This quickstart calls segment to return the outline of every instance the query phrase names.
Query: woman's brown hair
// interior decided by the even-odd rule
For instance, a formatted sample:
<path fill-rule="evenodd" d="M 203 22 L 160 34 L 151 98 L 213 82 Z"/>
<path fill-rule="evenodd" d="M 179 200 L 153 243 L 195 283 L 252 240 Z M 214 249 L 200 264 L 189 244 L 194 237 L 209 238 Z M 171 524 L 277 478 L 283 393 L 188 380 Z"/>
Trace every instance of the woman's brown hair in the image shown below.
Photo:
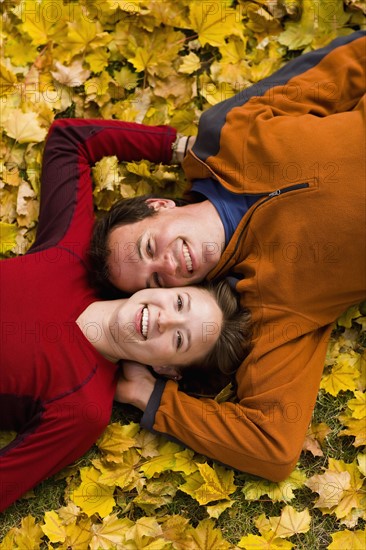
<path fill-rule="evenodd" d="M 234 381 L 235 373 L 250 351 L 252 334 L 251 325 L 251 315 L 249 310 L 239 304 L 239 295 L 234 291 L 225 279 L 217 283 L 213 282 L 203 285 L 216 300 L 222 312 L 223 316 L 221 331 L 218 339 L 210 353 L 202 360 L 197 363 L 184 366 L 180 369 L 182 377 L 181 386 L 188 392 L 207 394 L 215 394 L 227 384 Z"/>

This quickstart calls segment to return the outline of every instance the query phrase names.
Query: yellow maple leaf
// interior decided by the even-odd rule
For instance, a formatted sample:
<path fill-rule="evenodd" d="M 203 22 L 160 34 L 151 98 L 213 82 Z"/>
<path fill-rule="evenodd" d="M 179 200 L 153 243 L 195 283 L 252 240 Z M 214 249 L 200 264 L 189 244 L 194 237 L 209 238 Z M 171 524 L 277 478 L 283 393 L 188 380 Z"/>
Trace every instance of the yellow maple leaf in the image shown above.
<path fill-rule="evenodd" d="M 105 517 L 102 524 L 93 524 L 91 527 L 92 538 L 90 544 L 90 550 L 107 550 L 113 547 L 121 546 L 125 539 L 124 532 L 131 528 L 133 522 L 127 518 L 118 518 L 117 514 L 112 514 Z"/>
<path fill-rule="evenodd" d="M 102 71 L 99 76 L 94 77 L 87 80 L 84 85 L 86 99 L 88 102 L 92 101 L 96 102 L 100 107 L 109 101 L 110 101 L 111 97 L 109 91 L 109 87 L 112 82 L 111 78 L 107 71 Z"/>
<path fill-rule="evenodd" d="M 17 77 L 8 69 L 0 62 L 0 97 L 7 94 L 13 94 L 16 89 L 17 81 Z"/>
<path fill-rule="evenodd" d="M 172 502 L 177 490 L 177 480 L 171 475 L 160 476 L 158 479 L 153 479 L 147 482 L 145 487 L 139 492 L 138 496 L 134 498 L 133 503 L 137 505 L 149 515 L 153 515 L 157 508 Z"/>
<path fill-rule="evenodd" d="M 304 441 L 303 448 L 304 451 L 309 451 L 315 456 L 323 456 L 323 452 L 320 446 L 320 444 L 324 442 L 325 438 L 331 431 L 329 427 L 324 423 L 320 423 L 318 424 L 312 423 L 309 427 Z"/>
<path fill-rule="evenodd" d="M 64 525 L 66 525 L 70 523 L 74 523 L 78 517 L 80 513 L 80 508 L 76 506 L 73 502 L 69 502 L 66 506 L 59 508 L 57 512 L 59 516 L 62 520 Z"/>
<path fill-rule="evenodd" d="M 194 109 L 188 111 L 182 110 L 178 110 L 173 113 L 170 123 L 173 127 L 177 129 L 179 133 L 189 136 L 192 135 L 197 135 L 197 128 L 198 116 Z"/>
<path fill-rule="evenodd" d="M 349 435 L 355 437 L 353 444 L 356 448 L 362 446 L 366 444 L 366 437 L 365 420 L 364 418 L 360 419 L 353 418 L 346 414 L 339 416 L 339 420 L 348 428 L 343 430 L 337 435 L 341 436 L 345 436 Z"/>
<path fill-rule="evenodd" d="M 70 63 L 70 65 L 66 66 L 57 61 L 55 61 L 54 65 L 56 69 L 55 71 L 51 71 L 53 78 L 62 84 L 71 87 L 76 87 L 82 85 L 90 75 L 90 71 L 83 68 L 82 61 L 80 60 L 75 60 Z"/>
<path fill-rule="evenodd" d="M 181 547 L 184 548 L 184 543 L 188 547 L 188 542 L 191 538 L 187 532 L 187 530 L 189 523 L 188 519 L 178 515 L 164 517 L 161 525 L 163 533 L 164 538 L 167 540 L 177 544 L 177 548 Z"/>
<path fill-rule="evenodd" d="M 215 519 L 219 518 L 222 513 L 229 508 L 233 506 L 235 502 L 234 500 L 229 500 L 231 501 L 221 501 L 216 504 L 208 506 L 206 506 L 206 510 L 210 518 L 215 518 Z"/>
<path fill-rule="evenodd" d="M 93 180 L 95 185 L 94 195 L 104 190 L 114 190 L 118 185 L 119 181 L 118 162 L 118 158 L 115 156 L 107 156 L 109 157 L 104 157 L 99 161 L 95 165 L 92 169 Z"/>
<path fill-rule="evenodd" d="M 84 550 L 89 547 L 90 542 L 92 537 L 91 530 L 91 522 L 89 518 L 85 519 L 83 518 L 77 523 L 71 523 L 66 526 L 66 538 L 64 544 L 62 548 L 68 549 L 72 548 L 74 550 Z"/>
<path fill-rule="evenodd" d="M 157 53 L 150 49 L 147 49 L 143 47 L 137 47 L 135 51 L 135 55 L 128 60 L 133 65 L 137 72 L 141 72 L 144 71 L 150 67 L 154 66 L 158 64 L 158 57 Z"/>
<path fill-rule="evenodd" d="M 175 466 L 176 460 L 175 454 L 180 451 L 181 451 L 181 447 L 174 443 L 168 441 L 158 447 L 159 455 L 149 460 L 141 466 L 141 470 L 147 478 L 151 478 L 156 474 L 171 469 Z"/>
<path fill-rule="evenodd" d="M 41 527 L 43 532 L 47 535 L 48 539 L 52 542 L 64 542 L 66 538 L 66 529 L 61 519 L 55 511 L 46 511 L 44 515 L 44 523 Z"/>
<path fill-rule="evenodd" d="M 189 449 L 185 449 L 184 451 L 179 452 L 175 454 L 175 460 L 176 458 L 175 464 L 173 468 L 172 467 L 173 471 L 183 472 L 185 475 L 189 475 L 198 470 L 198 466 L 195 460 L 195 453 Z"/>
<path fill-rule="evenodd" d="M 46 135 L 47 131 L 39 125 L 37 114 L 33 112 L 27 112 L 25 113 L 19 109 L 12 110 L 11 116 L 7 116 L 2 122 L 2 126 L 3 126 L 7 135 L 15 140 L 19 143 L 34 143 L 43 141 Z"/>
<path fill-rule="evenodd" d="M 274 537 L 273 535 L 269 536 L 268 534 L 262 536 L 250 534 L 243 537 L 238 543 L 238 547 L 247 550 L 290 550 L 294 547 L 291 542 L 283 540 L 284 539 Z"/>
<path fill-rule="evenodd" d="M 160 536 L 163 532 L 161 527 L 154 517 L 142 517 L 137 520 L 134 525 L 130 527 L 126 533 L 126 540 L 132 540 L 137 543 L 141 542 L 143 537 L 155 538 Z"/>
<path fill-rule="evenodd" d="M 357 368 L 357 363 L 359 360 L 358 354 L 344 353 L 338 356 L 337 362 L 328 374 L 323 374 L 320 386 L 333 396 L 337 396 L 339 392 L 349 390 L 354 391 L 357 387 L 357 381 L 360 376 L 360 374 Z"/>
<path fill-rule="evenodd" d="M 8 162 L 0 161 L 0 179 L 5 183 L 11 186 L 19 186 L 22 181 L 19 168 L 17 164 Z"/>
<path fill-rule="evenodd" d="M 13 37 L 9 35 L 5 44 L 5 57 L 9 57 L 11 60 L 13 65 L 18 66 L 25 66 L 34 62 L 38 55 L 37 47 L 31 44 L 28 36 L 23 33 L 14 33 Z M 0 73 L 1 75 L 1 68 Z"/>
<path fill-rule="evenodd" d="M 358 305 L 356 305 L 349 308 L 339 317 L 337 321 L 337 325 L 347 328 L 351 328 L 353 320 L 357 319 L 360 315 L 360 313 Z"/>
<path fill-rule="evenodd" d="M 9 252 L 13 250 L 16 245 L 16 238 L 18 233 L 18 229 L 15 224 L 11 224 L 0 222 L 0 254 L 4 255 Z"/>
<path fill-rule="evenodd" d="M 341 473 L 347 472 L 350 477 L 350 487 L 346 489 L 341 500 L 332 511 L 340 519 L 352 516 L 357 524 L 357 516 L 362 517 L 362 512 L 364 495 L 363 484 L 364 480 L 360 475 L 360 470 L 356 462 L 346 463 L 341 460 L 336 460 L 330 457 L 329 462 L 329 471 Z M 356 509 L 356 515 L 354 512 Z"/>
<path fill-rule="evenodd" d="M 64 13 L 65 9 L 62 0 L 53 0 L 51 4 L 46 0 L 39 2 L 34 2 L 34 0 L 24 0 L 12 10 L 23 22 L 20 26 L 21 30 L 29 35 L 33 46 L 39 46 L 47 44 L 50 39 L 54 36 L 56 32 L 63 33 L 65 28 Z"/>
<path fill-rule="evenodd" d="M 82 481 L 80 485 L 71 492 L 71 500 L 85 512 L 88 516 L 92 516 L 94 513 L 98 513 L 102 517 L 104 517 L 111 513 L 115 502 L 113 495 L 115 487 L 103 485 L 99 482 L 100 472 L 93 467 L 81 468 L 80 473 Z"/>
<path fill-rule="evenodd" d="M 234 473 L 232 470 L 228 470 L 215 464 L 213 468 L 206 463 L 197 465 L 204 482 L 196 492 L 194 498 L 201 504 L 206 504 L 218 500 L 228 500 L 230 499 L 229 495 L 233 493 L 236 489 L 236 485 L 234 483 Z"/>
<path fill-rule="evenodd" d="M 271 517 L 269 518 L 272 529 L 276 536 L 283 538 L 290 537 L 295 534 L 308 532 L 310 528 L 311 518 L 309 511 L 307 508 L 300 512 L 296 510 L 291 506 L 287 505 L 282 509 L 280 518 Z"/>
<path fill-rule="evenodd" d="M 287 502 L 295 498 L 294 490 L 298 489 L 303 486 L 306 480 L 306 476 L 305 473 L 299 470 L 295 470 L 286 480 L 277 483 L 266 480 L 247 482 L 242 490 L 247 500 L 258 500 L 262 495 L 266 495 L 273 501 L 283 501 Z"/>
<path fill-rule="evenodd" d="M 163 24 L 170 26 L 184 28 L 189 28 L 189 22 L 186 16 L 186 10 L 182 9 L 181 3 L 177 2 L 158 2 L 155 0 L 148 0 L 143 4 L 149 9 L 149 17 L 153 16 L 156 22 L 156 25 Z M 123 0 L 123 4 L 127 5 L 126 4 Z"/>
<path fill-rule="evenodd" d="M 13 528 L 8 531 L 3 539 L 0 543 L 0 550 L 12 550 L 15 546 L 15 542 L 16 528 Z"/>
<path fill-rule="evenodd" d="M 239 10 L 231 8 L 231 0 L 223 0 L 220 2 L 207 2 L 203 3 L 195 2 L 191 3 L 190 8 L 190 21 L 193 28 L 197 33 L 199 40 L 202 45 L 209 44 L 213 46 L 222 46 L 225 42 L 225 38 L 229 36 L 234 35 L 241 37 L 243 36 L 243 29 Z"/>
<path fill-rule="evenodd" d="M 98 460 L 93 460 L 93 465 L 100 470 L 101 474 L 99 479 L 99 483 L 109 486 L 117 486 L 126 490 L 130 490 L 135 486 L 137 481 L 142 476 L 135 470 L 140 460 L 140 456 L 135 448 L 133 448 L 123 453 L 121 457 L 121 461 L 117 463 L 109 463 L 108 465 L 104 465 L 102 461 Z"/>
<path fill-rule="evenodd" d="M 0 431 L 0 449 L 6 446 L 14 440 L 17 435 L 17 433 L 13 431 Z"/>
<path fill-rule="evenodd" d="M 158 437 L 154 434 L 146 430 L 142 429 L 136 434 L 135 440 L 137 441 L 135 445 L 139 450 L 140 455 L 145 458 L 150 458 L 158 456 L 159 452 L 157 448 L 159 443 Z"/>
<path fill-rule="evenodd" d="M 186 74 L 191 74 L 195 72 L 200 69 L 201 64 L 200 59 L 194 52 L 190 52 L 189 54 L 181 58 L 181 62 L 179 67 L 178 72 Z"/>
<path fill-rule="evenodd" d="M 41 545 L 42 539 L 44 535 L 40 526 L 35 520 L 33 516 L 29 515 L 22 518 L 21 523 L 21 527 L 17 529 L 14 539 L 16 544 L 16 548 L 33 549 L 37 549 Z"/>
<path fill-rule="evenodd" d="M 189 546 L 190 550 L 228 550 L 232 547 L 228 542 L 224 540 L 221 531 L 217 528 L 215 528 L 214 522 L 210 519 L 205 519 L 200 522 L 196 528 L 192 528 L 187 531 L 192 538 L 192 544 Z"/>
<path fill-rule="evenodd" d="M 179 485 L 178 489 L 186 493 L 192 497 L 194 499 L 197 492 L 204 482 L 203 478 L 198 470 L 197 471 L 190 475 L 185 477 L 185 482 L 181 485 Z"/>
<path fill-rule="evenodd" d="M 348 471 L 342 471 L 344 472 L 333 471 L 328 469 L 322 474 L 317 474 L 308 479 L 304 484 L 314 492 L 318 493 L 319 497 L 314 506 L 317 508 L 332 508 L 338 504 L 344 495 L 346 490 L 350 488 L 351 484 L 351 477 Z"/>
<path fill-rule="evenodd" d="M 365 549 L 366 535 L 366 531 L 364 530 L 350 531 L 346 529 L 342 531 L 330 534 L 332 541 L 327 548 L 329 550 L 338 550 L 342 549 L 363 550 Z"/>
<path fill-rule="evenodd" d="M 357 459 L 358 467 L 363 476 L 366 477 L 366 453 L 360 453 L 357 455 Z"/>
<path fill-rule="evenodd" d="M 87 54 L 85 58 L 91 70 L 96 73 L 101 71 L 105 69 L 108 65 L 110 54 L 108 50 L 104 47 L 102 47 L 94 50 L 88 54 Z"/>
<path fill-rule="evenodd" d="M 139 425 L 134 422 L 123 426 L 118 422 L 114 422 L 107 427 L 97 442 L 97 445 L 102 452 L 108 455 L 119 455 L 132 447 L 136 443 L 135 436 L 139 430 Z"/>
<path fill-rule="evenodd" d="M 55 52 L 55 58 L 59 58 L 62 62 L 66 61 L 69 62 L 75 56 L 79 55 L 81 52 L 88 53 L 100 47 L 105 47 L 111 41 L 111 37 L 109 33 L 103 31 L 102 25 L 97 21 L 92 21 L 86 17 L 81 7 L 75 5 L 73 12 L 73 20 L 67 23 L 67 31 L 62 35 L 59 33 L 53 37 L 58 41 L 58 46 Z"/>
<path fill-rule="evenodd" d="M 354 391 L 355 398 L 350 399 L 347 403 L 347 407 L 352 410 L 352 417 L 356 419 L 361 419 L 366 417 L 366 394 L 360 391 Z"/>
<path fill-rule="evenodd" d="M 138 76 L 127 67 L 122 67 L 120 71 L 114 72 L 113 76 L 116 83 L 124 90 L 132 90 L 137 86 L 138 82 Z"/>
<path fill-rule="evenodd" d="M 39 202 L 34 191 L 26 181 L 22 181 L 19 187 L 18 191 L 16 207 L 17 217 L 17 222 L 19 226 L 24 227 L 30 227 L 35 224 L 38 218 L 39 210 Z"/>

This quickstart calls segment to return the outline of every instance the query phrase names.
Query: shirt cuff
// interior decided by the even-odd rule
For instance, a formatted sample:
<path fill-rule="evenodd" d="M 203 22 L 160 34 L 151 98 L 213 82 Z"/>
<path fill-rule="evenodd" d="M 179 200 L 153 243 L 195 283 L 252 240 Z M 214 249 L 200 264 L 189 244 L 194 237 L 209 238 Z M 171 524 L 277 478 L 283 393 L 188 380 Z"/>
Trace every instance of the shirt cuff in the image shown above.
<path fill-rule="evenodd" d="M 172 157 L 171 164 L 181 164 L 187 152 L 189 145 L 189 140 L 191 136 L 183 136 L 178 133 L 176 139 L 172 146 Z"/>
<path fill-rule="evenodd" d="M 152 393 L 140 422 L 141 427 L 146 429 L 153 432 L 153 428 L 155 421 L 155 415 L 160 405 L 161 398 L 167 381 L 159 378 L 157 379 Z"/>

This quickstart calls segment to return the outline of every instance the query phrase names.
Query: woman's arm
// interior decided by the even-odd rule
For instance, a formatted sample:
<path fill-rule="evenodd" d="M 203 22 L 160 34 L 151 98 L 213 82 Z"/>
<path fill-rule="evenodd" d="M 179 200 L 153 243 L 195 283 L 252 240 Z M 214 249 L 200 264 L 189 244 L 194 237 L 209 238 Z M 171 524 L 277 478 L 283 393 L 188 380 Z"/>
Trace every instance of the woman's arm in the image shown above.
<path fill-rule="evenodd" d="M 47 139 L 44 153 L 41 183 L 41 207 L 36 241 L 30 252 L 34 252 L 58 244 L 74 248 L 77 253 L 88 244 L 91 228 L 94 222 L 92 195 L 91 166 L 104 156 L 115 155 L 121 160 L 134 161 L 145 159 L 155 162 L 169 163 L 172 155 L 172 145 L 176 137 L 176 132 L 173 128 L 165 126 L 150 126 L 114 120 L 57 119 L 51 127 Z"/>

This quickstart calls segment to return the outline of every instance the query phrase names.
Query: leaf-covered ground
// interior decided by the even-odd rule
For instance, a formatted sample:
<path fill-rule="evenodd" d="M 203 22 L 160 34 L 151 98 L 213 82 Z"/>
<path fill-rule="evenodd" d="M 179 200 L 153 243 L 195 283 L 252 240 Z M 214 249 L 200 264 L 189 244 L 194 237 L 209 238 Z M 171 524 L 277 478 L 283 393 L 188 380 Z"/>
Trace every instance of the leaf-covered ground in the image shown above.
<path fill-rule="evenodd" d="M 41 157 L 46 133 L 55 117 L 103 117 L 154 124 L 172 124 L 183 134 L 195 134 L 201 111 L 271 74 L 290 58 L 327 44 L 334 38 L 365 26 L 365 0 L 258 0 L 254 1 L 136 0 L 83 0 L 79 2 L 56 0 L 8 0 L 2 3 L 0 86 L 2 143 L 0 147 L 1 257 L 25 253 L 33 240 L 37 223 Z M 111 424 L 93 449 L 77 463 L 41 485 L 0 515 L 0 550 L 51 548 L 80 550 L 119 549 L 177 550 L 266 549 L 295 549 L 365 550 L 366 466 L 365 441 L 366 309 L 365 303 L 346 312 L 334 328 L 314 415 L 296 471 L 283 483 L 272 483 L 227 469 L 173 443 L 139 429 L 139 413 L 127 407 L 115 407 Z M 116 157 L 103 159 L 94 169 L 96 210 L 107 210 L 116 199 L 153 191 L 172 196 L 181 194 L 185 183 L 177 166 L 154 166 L 147 162 L 118 164 Z M 0 445 L 5 445 L 15 434 L 1 433 Z"/>

